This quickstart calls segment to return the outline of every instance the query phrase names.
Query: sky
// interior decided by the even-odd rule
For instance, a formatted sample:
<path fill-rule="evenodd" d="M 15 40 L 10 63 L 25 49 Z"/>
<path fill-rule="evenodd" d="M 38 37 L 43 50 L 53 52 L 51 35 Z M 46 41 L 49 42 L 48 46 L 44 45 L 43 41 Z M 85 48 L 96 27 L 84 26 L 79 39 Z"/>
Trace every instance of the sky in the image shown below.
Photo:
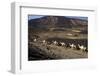
<path fill-rule="evenodd" d="M 39 18 L 43 17 L 43 16 L 31 15 L 29 15 L 28 18 L 28 20 Z"/>
<path fill-rule="evenodd" d="M 88 20 L 88 17 L 84 17 L 76 16 L 64 16 L 66 17 L 79 19 Z M 43 17 L 45 16 L 33 15 L 29 15 L 28 18 L 28 20 L 39 18 Z"/>

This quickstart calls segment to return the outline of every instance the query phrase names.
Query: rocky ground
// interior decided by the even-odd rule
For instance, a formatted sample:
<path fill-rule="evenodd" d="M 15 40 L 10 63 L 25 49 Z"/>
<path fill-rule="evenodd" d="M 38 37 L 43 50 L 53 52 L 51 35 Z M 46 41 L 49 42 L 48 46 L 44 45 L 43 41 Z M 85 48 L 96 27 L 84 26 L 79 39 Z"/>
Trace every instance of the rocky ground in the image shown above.
<path fill-rule="evenodd" d="M 40 43 L 36 43 L 30 42 L 29 45 L 29 56 L 28 60 L 44 60 L 59 59 L 72 59 L 83 58 L 87 58 L 88 56 L 88 54 L 87 53 L 82 51 L 83 50 L 78 50 L 66 47 L 53 45 L 54 44 L 49 45 Z"/>

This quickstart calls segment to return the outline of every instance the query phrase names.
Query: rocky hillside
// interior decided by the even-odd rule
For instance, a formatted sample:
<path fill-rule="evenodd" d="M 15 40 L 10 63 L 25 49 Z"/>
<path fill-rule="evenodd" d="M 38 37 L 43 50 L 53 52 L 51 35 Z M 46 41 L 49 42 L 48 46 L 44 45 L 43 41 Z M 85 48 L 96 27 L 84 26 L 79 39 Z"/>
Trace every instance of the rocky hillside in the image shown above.
<path fill-rule="evenodd" d="M 62 27 L 66 28 L 79 27 L 84 27 L 88 25 L 88 21 L 86 20 L 74 18 L 72 18 L 61 16 L 44 16 L 44 17 L 36 19 L 32 19 L 28 21 L 28 25 L 34 28 L 49 28 Z"/>

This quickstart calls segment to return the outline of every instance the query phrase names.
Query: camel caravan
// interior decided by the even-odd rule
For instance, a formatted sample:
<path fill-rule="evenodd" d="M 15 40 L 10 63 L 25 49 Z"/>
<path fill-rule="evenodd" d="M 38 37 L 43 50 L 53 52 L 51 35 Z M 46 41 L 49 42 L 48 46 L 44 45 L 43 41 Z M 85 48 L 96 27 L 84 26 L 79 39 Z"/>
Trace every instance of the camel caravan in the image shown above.
<path fill-rule="evenodd" d="M 50 42 L 50 41 L 43 40 L 40 42 L 44 45 L 54 45 L 63 47 L 68 48 L 75 49 L 76 50 L 80 50 L 87 53 L 88 51 L 87 47 L 86 47 L 83 45 L 71 43 L 60 42 L 59 40 L 59 42 L 55 40 Z M 35 42 L 35 43 L 39 41 L 35 38 L 34 40 L 33 38 L 33 42 Z M 33 44 L 31 41 L 30 44 Z"/>

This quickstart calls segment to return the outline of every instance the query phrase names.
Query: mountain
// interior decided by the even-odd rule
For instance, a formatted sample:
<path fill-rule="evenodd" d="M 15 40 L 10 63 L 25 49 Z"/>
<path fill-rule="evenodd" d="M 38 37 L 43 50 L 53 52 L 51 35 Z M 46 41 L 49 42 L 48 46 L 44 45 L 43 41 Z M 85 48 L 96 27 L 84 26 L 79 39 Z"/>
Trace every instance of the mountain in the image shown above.
<path fill-rule="evenodd" d="M 63 16 L 45 16 L 40 18 L 34 19 L 32 19 L 28 21 L 28 25 L 34 28 L 51 28 L 62 27 L 66 28 L 79 27 L 84 27 L 88 25 L 88 21 L 86 20 L 76 18 L 72 18 Z"/>

